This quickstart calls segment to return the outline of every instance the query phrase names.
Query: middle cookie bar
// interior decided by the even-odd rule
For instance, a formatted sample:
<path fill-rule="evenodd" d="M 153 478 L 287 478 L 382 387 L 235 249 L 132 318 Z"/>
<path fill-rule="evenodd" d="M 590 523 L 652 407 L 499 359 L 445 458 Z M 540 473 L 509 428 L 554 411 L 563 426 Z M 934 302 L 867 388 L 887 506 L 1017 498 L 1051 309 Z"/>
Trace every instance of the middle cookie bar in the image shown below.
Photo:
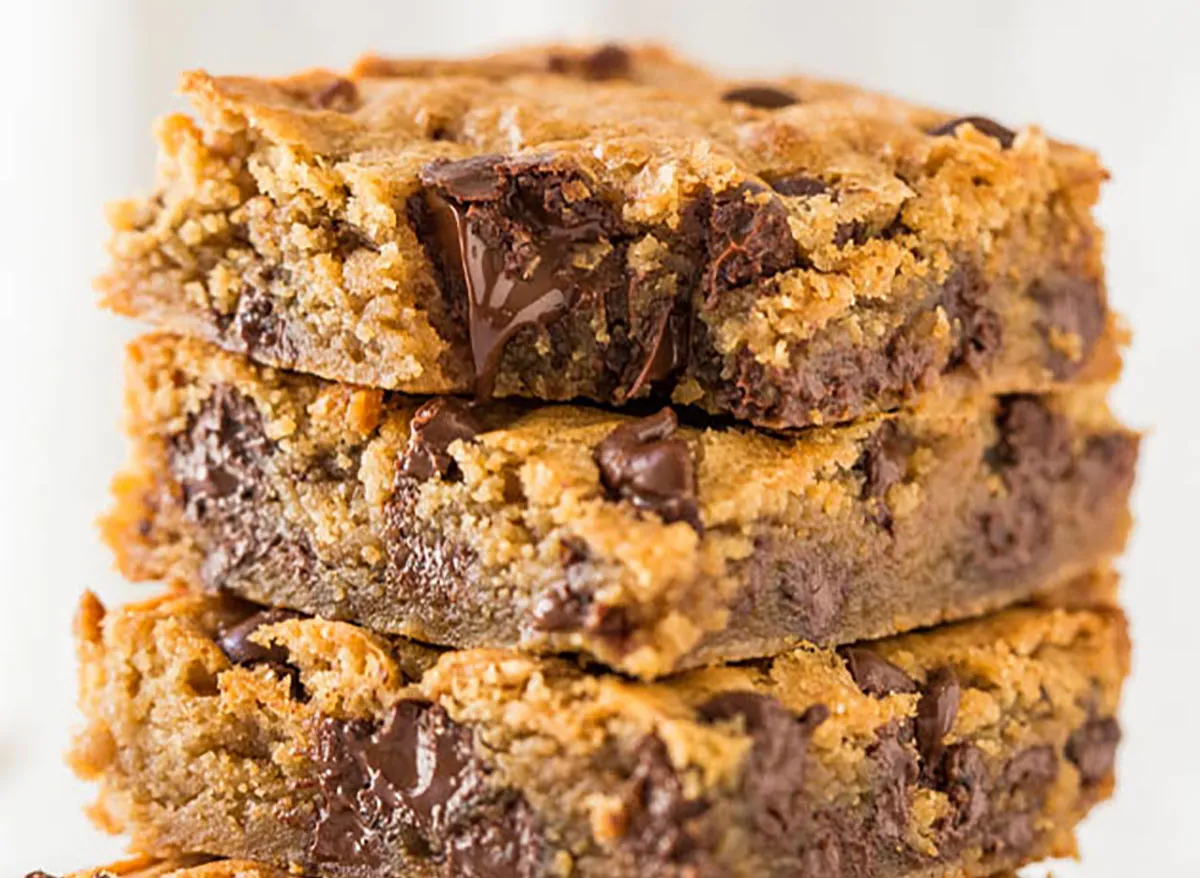
<path fill-rule="evenodd" d="M 902 412 L 784 437 L 736 427 L 700 429 L 678 424 L 670 409 L 641 418 L 576 407 L 470 406 L 449 398 L 430 402 L 274 370 L 200 342 L 156 334 L 130 346 L 128 400 L 134 464 L 116 483 L 117 504 L 104 525 L 123 572 L 136 579 L 167 578 L 439 644 L 582 652 L 620 670 L 647 678 L 696 664 L 773 654 L 803 640 L 831 646 L 977 614 L 1052 587 L 1120 551 L 1128 528 L 1127 500 L 1137 453 L 1137 437 L 1113 422 L 1097 386 L 1052 396 L 985 397 L 949 406 Z"/>

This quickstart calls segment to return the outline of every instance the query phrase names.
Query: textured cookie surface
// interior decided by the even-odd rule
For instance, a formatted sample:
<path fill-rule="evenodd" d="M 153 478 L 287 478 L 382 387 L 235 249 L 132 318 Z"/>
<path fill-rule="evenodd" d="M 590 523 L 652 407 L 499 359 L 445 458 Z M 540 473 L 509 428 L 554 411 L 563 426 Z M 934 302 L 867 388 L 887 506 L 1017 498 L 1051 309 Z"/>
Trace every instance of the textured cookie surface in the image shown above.
<path fill-rule="evenodd" d="M 421 868 L 452 876 L 989 875 L 1036 858 L 1073 852 L 1072 826 L 1111 789 L 1118 695 L 1129 657 L 1124 622 L 1114 609 L 1027 608 L 838 651 L 805 647 L 765 661 L 688 672 L 662 684 L 637 683 L 563 662 L 492 650 L 438 653 L 351 626 L 215 598 L 171 595 L 109 613 L 89 596 L 79 614 L 82 706 L 88 721 L 71 754 L 75 768 L 102 788 L 96 811 L 106 826 L 131 832 L 137 848 L 160 853 L 187 849 L 256 860 L 321 876 L 388 877 Z"/>
<path fill-rule="evenodd" d="M 558 400 L 585 398 L 619 404 L 641 398 L 682 402 L 774 427 L 827 423 L 896 407 L 928 393 L 1033 392 L 1107 366 L 1113 357 L 1100 256 L 1102 237 L 1090 215 L 1105 173 L 1090 152 L 1049 141 L 1035 127 L 1012 131 L 979 116 L 959 119 L 847 86 L 797 76 L 763 84 L 728 82 L 655 48 L 549 49 L 458 62 L 365 60 L 346 76 L 320 70 L 275 80 L 187 74 L 182 84 L 199 117 L 171 116 L 159 125 L 160 181 L 153 196 L 113 206 L 112 268 L 99 282 L 106 305 L 276 365 L 367 385 L 418 393 L 468 392 Z"/>
<path fill-rule="evenodd" d="M 836 645 L 975 614 L 1059 584 L 1120 550 L 1128 527 L 1127 503 L 1138 439 L 1111 420 L 1098 386 L 1045 397 L 975 398 L 782 437 L 735 426 L 701 428 L 678 423 L 670 409 L 639 418 L 573 406 L 468 405 L 448 398 L 430 402 L 274 370 L 200 342 L 155 335 L 131 346 L 128 379 L 133 465 L 116 483 L 117 502 L 104 527 L 124 572 L 132 578 L 176 580 L 447 646 L 517 646 L 537 652 L 584 652 L 622 670 L 649 678 L 686 665 L 771 654 L 801 640 Z"/>

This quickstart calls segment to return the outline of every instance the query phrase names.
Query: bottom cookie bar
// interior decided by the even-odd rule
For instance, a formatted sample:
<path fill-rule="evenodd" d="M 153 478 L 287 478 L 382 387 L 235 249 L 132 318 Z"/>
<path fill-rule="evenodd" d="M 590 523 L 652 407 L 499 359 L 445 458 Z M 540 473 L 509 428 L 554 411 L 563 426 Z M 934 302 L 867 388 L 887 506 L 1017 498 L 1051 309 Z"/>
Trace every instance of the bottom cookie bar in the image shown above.
<path fill-rule="evenodd" d="M 72 750 L 75 768 L 101 784 L 97 813 L 106 827 L 131 831 L 136 849 L 161 853 L 198 850 L 331 878 L 432 874 L 458 876 L 878 876 L 991 875 L 1036 859 L 1074 853 L 1073 827 L 1093 804 L 1109 794 L 1118 729 L 1114 716 L 1129 656 L 1124 618 L 1112 607 L 1034 606 L 841 650 L 802 647 L 771 660 L 696 670 L 654 685 L 590 672 L 570 663 L 491 650 L 436 652 L 353 626 L 213 597 L 174 594 L 111 612 L 86 595 L 79 616 L 82 704 L 88 723 Z"/>

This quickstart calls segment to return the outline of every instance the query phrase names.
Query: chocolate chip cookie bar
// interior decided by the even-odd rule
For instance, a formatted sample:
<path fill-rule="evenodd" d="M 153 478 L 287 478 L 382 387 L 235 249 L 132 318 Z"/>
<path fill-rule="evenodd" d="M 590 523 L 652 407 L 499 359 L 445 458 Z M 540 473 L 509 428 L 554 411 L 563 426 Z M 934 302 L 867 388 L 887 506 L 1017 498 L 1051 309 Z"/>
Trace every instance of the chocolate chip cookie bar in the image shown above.
<path fill-rule="evenodd" d="M 128 411 L 134 461 L 115 482 L 116 504 L 103 526 L 124 573 L 135 580 L 168 579 L 453 647 L 515 647 L 542 652 L 580 651 L 625 672 L 648 679 L 688 665 L 772 654 L 802 640 L 835 645 L 976 614 L 1054 586 L 1120 551 L 1130 522 L 1126 506 L 1139 441 L 1111 419 L 1098 386 L 1052 396 L 986 397 L 872 417 L 847 425 L 780 437 L 733 425 L 704 428 L 682 424 L 670 408 L 640 417 L 572 406 L 474 405 L 450 398 L 422 400 L 263 367 L 199 341 L 158 334 L 136 341 L 129 350 Z"/>
<path fill-rule="evenodd" d="M 112 267 L 98 283 L 107 307 L 274 365 L 364 385 L 413 393 L 681 403 L 775 428 L 827 424 L 895 408 L 926 395 L 1036 392 L 1110 368 L 1117 356 L 1101 266 L 1101 236 L 1090 213 L 1106 174 L 1092 152 L 1048 140 L 1035 126 L 1012 130 L 979 115 L 957 118 L 847 86 L 799 77 L 756 83 L 724 81 L 659 49 L 608 46 L 590 51 L 549 48 L 458 62 L 365 60 L 347 75 L 316 71 L 277 80 L 186 74 L 182 86 L 199 117 L 171 116 L 158 126 L 160 183 L 152 195 L 113 206 Z"/>
<path fill-rule="evenodd" d="M 181 849 L 260 860 L 278 868 L 333 878 L 389 878 L 422 867 L 459 878 L 519 876 L 984 876 L 1042 857 L 1073 853 L 1072 826 L 1112 788 L 1113 756 L 1120 734 L 1114 715 L 1129 656 L 1124 621 L 1117 610 L 1031 607 L 838 651 L 806 646 L 768 660 L 690 671 L 661 684 L 587 672 L 571 662 L 492 649 L 440 653 L 351 625 L 182 592 L 109 613 L 88 595 L 78 620 L 83 709 L 88 720 L 71 753 L 77 771 L 101 785 L 96 811 L 106 826 L 131 831 L 135 848 L 160 853 Z"/>

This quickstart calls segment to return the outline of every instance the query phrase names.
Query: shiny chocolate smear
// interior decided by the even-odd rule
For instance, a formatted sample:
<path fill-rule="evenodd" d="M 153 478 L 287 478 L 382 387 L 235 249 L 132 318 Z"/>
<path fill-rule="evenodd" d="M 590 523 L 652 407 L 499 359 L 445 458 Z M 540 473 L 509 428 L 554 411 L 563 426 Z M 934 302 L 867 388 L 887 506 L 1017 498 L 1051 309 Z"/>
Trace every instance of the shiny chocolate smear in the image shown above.
<path fill-rule="evenodd" d="M 566 311 L 571 302 L 570 292 L 560 276 L 564 268 L 569 267 L 571 251 L 578 243 L 598 237 L 598 229 L 590 224 L 571 229 L 553 228 L 538 245 L 538 258 L 526 275 L 517 274 L 506 266 L 503 253 L 488 247 L 474 228 L 466 207 L 461 207 L 433 193 L 427 193 L 437 233 L 448 253 L 456 253 L 468 295 L 469 330 L 476 377 L 475 395 L 480 399 L 491 398 L 505 344 L 523 327 L 552 320 Z"/>

